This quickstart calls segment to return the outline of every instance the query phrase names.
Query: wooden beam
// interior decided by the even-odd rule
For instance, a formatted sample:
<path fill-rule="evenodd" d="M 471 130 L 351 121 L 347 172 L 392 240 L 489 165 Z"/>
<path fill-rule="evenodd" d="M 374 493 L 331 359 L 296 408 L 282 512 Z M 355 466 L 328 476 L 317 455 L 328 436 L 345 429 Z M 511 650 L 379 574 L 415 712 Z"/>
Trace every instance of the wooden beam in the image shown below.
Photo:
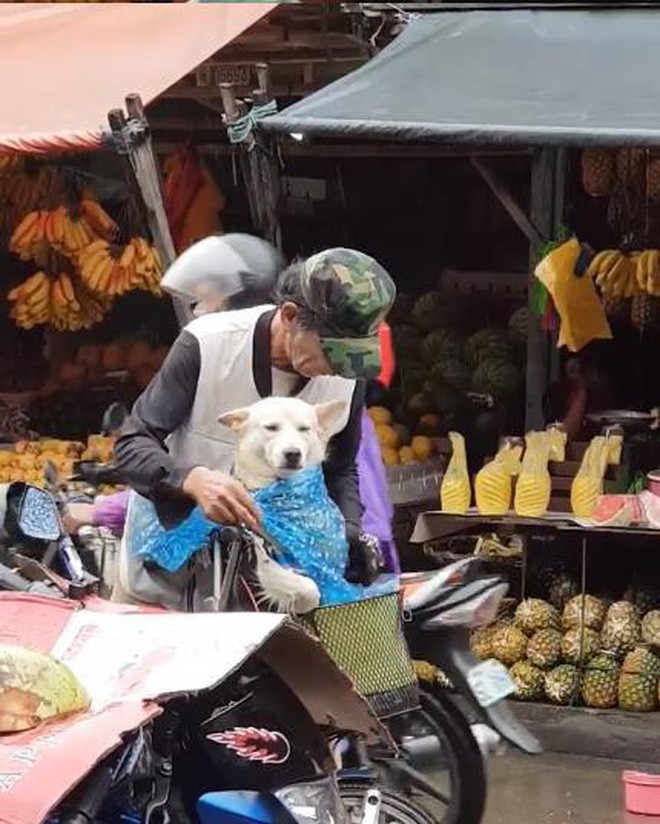
<path fill-rule="evenodd" d="M 125 100 L 127 119 L 121 108 L 108 113 L 108 121 L 120 152 L 127 160 L 131 172 L 131 176 L 140 192 L 153 242 L 159 254 L 164 269 L 177 257 L 164 206 L 160 172 L 153 146 L 145 113 L 141 98 L 136 94 L 128 94 Z M 190 307 L 176 298 L 173 302 L 177 318 L 182 325 L 190 321 Z"/>
<path fill-rule="evenodd" d="M 541 234 L 534 224 L 490 168 L 478 157 L 471 157 L 470 161 L 472 166 L 476 169 L 484 181 L 526 237 L 531 245 L 541 243 L 542 238 Z"/>
<path fill-rule="evenodd" d="M 530 244 L 530 265 L 528 293 L 529 319 L 526 376 L 526 429 L 538 429 L 544 425 L 544 411 L 552 378 L 552 364 L 556 354 L 555 340 L 551 334 L 541 329 L 540 320 L 534 313 L 534 296 L 536 285 L 534 271 L 542 244 L 555 236 L 563 220 L 564 200 L 564 184 L 566 153 L 561 150 L 546 147 L 534 150 L 532 157 L 530 211 L 530 218 L 542 234 L 538 242 Z"/>

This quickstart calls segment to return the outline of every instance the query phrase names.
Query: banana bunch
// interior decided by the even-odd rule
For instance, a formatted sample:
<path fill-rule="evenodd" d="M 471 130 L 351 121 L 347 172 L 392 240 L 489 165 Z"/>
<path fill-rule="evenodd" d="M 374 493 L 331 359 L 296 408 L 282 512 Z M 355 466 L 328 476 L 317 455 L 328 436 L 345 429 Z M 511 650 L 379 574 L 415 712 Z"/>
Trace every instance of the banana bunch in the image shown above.
<path fill-rule="evenodd" d="M 653 249 L 643 251 L 638 254 L 636 262 L 636 280 L 639 294 L 646 294 L 656 296 L 660 296 L 660 251 Z"/>
<path fill-rule="evenodd" d="M 7 154 L 5 155 L 0 155 L 0 174 L 13 169 L 20 164 L 20 155 Z"/>
<path fill-rule="evenodd" d="M 29 330 L 36 326 L 48 323 L 50 319 L 50 281 L 45 272 L 39 271 L 28 278 L 8 293 L 7 298 L 13 305 L 10 311 L 10 315 L 18 327 Z"/>
<path fill-rule="evenodd" d="M 100 299 L 96 296 L 91 294 L 82 284 L 76 283 L 75 288 L 72 280 L 67 273 L 60 273 L 53 281 L 51 287 L 51 312 L 50 323 L 56 329 L 62 331 L 78 331 L 82 329 L 88 329 L 103 318 L 112 301 Z"/>
<path fill-rule="evenodd" d="M 10 240 L 10 249 L 25 261 L 35 257 L 44 244 L 69 257 L 76 255 L 97 239 L 112 239 L 118 231 L 118 227 L 97 202 L 86 197 L 73 211 L 62 204 L 53 210 L 32 210 L 23 218 L 15 229 Z"/>
<path fill-rule="evenodd" d="M 89 244 L 78 256 L 78 269 L 82 280 L 93 293 L 110 297 L 121 295 L 133 289 L 144 289 L 160 295 L 161 266 L 157 251 L 143 237 L 133 237 L 126 246 L 115 245 L 100 239 Z"/>
<path fill-rule="evenodd" d="M 39 271 L 10 291 L 7 297 L 12 304 L 10 315 L 18 327 L 29 330 L 36 326 L 48 324 L 59 330 L 77 331 L 89 328 L 102 319 L 110 306 L 110 301 L 93 295 L 80 283 L 75 284 L 70 275 L 63 271 L 51 279 L 44 271 Z"/>
<path fill-rule="evenodd" d="M 0 176 L 0 199 L 7 214 L 12 218 L 12 227 L 29 212 L 35 210 L 44 208 L 48 204 L 61 200 L 64 194 L 62 177 L 56 166 L 43 163 L 28 165 L 19 158 L 10 167 L 4 167 Z"/>
<path fill-rule="evenodd" d="M 587 275 L 592 277 L 604 296 L 609 299 L 618 300 L 631 297 L 638 293 L 636 274 L 636 262 L 635 257 L 630 257 L 619 250 L 605 250 L 595 255 L 588 267 Z"/>

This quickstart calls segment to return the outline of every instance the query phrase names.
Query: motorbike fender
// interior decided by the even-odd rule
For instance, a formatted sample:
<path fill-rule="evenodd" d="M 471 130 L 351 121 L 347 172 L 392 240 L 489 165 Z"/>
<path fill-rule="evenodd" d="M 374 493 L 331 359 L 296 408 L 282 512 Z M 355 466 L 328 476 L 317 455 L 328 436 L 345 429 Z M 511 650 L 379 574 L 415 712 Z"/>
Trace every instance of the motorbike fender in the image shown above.
<path fill-rule="evenodd" d="M 476 699 L 467 677 L 470 670 L 479 663 L 479 659 L 473 654 L 469 647 L 468 633 L 464 629 L 454 630 L 449 629 L 440 636 L 434 635 L 434 653 L 432 661 L 439 666 L 448 677 L 461 695 L 484 721 L 509 742 L 528 754 L 539 754 L 542 750 L 540 742 L 518 721 L 507 700 L 502 700 L 488 707 L 483 707 Z"/>

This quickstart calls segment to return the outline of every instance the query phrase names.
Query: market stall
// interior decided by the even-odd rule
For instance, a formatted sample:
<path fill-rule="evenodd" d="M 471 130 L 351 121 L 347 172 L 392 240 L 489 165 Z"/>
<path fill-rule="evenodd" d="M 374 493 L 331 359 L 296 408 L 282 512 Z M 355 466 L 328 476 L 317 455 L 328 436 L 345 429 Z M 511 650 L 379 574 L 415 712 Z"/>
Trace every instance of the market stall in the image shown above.
<path fill-rule="evenodd" d="M 660 128 L 650 55 L 651 32 L 658 19 L 655 10 L 440 11 L 409 22 L 405 31 L 369 64 L 263 122 L 269 133 L 341 139 L 440 142 L 474 148 L 474 168 L 530 243 L 530 266 L 525 297 L 494 285 L 490 301 L 475 289 L 447 297 L 445 272 L 438 287 L 397 306 L 392 322 L 400 369 L 393 393 L 376 399 L 371 410 L 392 480 L 406 472 L 428 473 L 424 461 L 435 452 L 446 468 L 435 488 L 435 509 L 419 518 L 412 540 L 438 563 L 465 551 L 478 553 L 487 567 L 510 577 L 513 595 L 493 629 L 473 641 L 480 655 L 499 658 L 511 669 L 521 699 L 644 712 L 658 708 L 660 571 L 652 553 L 659 523 L 654 489 L 643 490 L 657 455 L 653 413 L 658 378 L 637 368 L 642 358 L 654 364 L 658 229 L 656 173 Z M 569 421 L 576 383 L 564 362 L 605 340 L 604 372 L 632 376 L 619 409 L 585 405 L 574 428 Z M 487 145 L 527 146 L 531 149 L 529 209 L 524 207 L 478 152 Z M 547 430 L 561 403 L 570 440 L 558 428 Z M 522 385 L 525 389 L 525 423 L 518 414 Z M 595 405 L 598 387 L 590 385 L 590 403 Z"/>
<path fill-rule="evenodd" d="M 99 431 L 103 409 L 112 401 L 130 402 L 157 370 L 177 329 L 171 303 L 160 296 L 159 277 L 181 241 L 200 227 L 200 209 L 188 220 L 196 191 L 202 191 L 217 217 L 223 200 L 192 151 L 175 153 L 161 170 L 154 154 L 143 106 L 272 9 L 274 4 L 218 6 L 189 4 L 158 9 L 143 5 L 119 7 L 94 6 L 6 7 L 2 12 L 3 93 L 5 118 L 0 125 L 0 253 L 3 269 L 3 366 L 0 381 L 3 439 L 20 445 L 2 453 L 2 479 L 21 477 L 35 482 L 47 457 L 60 454 L 59 467 L 66 475 L 74 458 L 96 454 L 86 435 Z M 144 97 L 126 96 L 126 111 L 115 108 L 136 81 Z M 15 77 L 39 77 L 28 96 Z M 42 449 L 24 443 L 38 435 L 48 440 Z M 112 72 L 107 69 L 108 44 L 112 44 Z M 206 221 L 204 233 L 220 228 Z M 202 182 L 191 188 L 191 177 Z"/>

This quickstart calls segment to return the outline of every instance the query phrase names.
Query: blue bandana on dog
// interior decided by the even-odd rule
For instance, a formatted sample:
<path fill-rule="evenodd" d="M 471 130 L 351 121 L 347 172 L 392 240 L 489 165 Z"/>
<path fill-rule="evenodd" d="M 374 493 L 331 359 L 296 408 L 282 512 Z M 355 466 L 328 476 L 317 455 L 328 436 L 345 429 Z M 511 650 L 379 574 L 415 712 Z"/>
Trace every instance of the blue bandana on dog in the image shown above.
<path fill-rule="evenodd" d="M 328 494 L 321 467 L 314 467 L 277 481 L 255 492 L 253 496 L 261 512 L 263 532 L 275 543 L 276 559 L 285 566 L 292 568 L 311 578 L 319 589 L 322 605 L 344 603 L 359 600 L 367 595 L 380 594 L 383 586 L 366 588 L 346 582 L 344 575 L 348 554 L 343 516 Z M 180 569 L 197 551 L 205 546 L 212 531 L 218 525 L 209 521 L 197 507 L 184 522 L 169 530 L 161 525 L 152 502 L 132 492 L 129 513 L 131 527 L 127 532 L 127 546 L 130 554 L 153 562 L 170 572 Z M 387 582 L 387 592 L 392 590 L 391 582 Z"/>

